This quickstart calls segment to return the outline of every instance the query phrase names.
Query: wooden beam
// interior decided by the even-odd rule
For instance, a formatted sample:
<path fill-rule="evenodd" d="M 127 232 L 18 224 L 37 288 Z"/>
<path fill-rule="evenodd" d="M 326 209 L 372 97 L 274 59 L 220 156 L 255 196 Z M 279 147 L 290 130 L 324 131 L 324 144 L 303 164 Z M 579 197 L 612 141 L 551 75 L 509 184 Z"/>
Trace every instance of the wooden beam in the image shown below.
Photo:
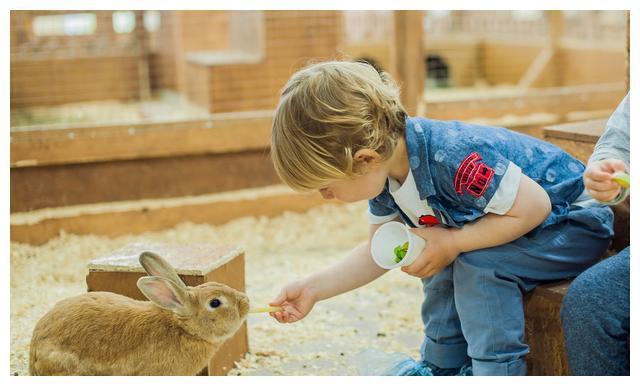
<path fill-rule="evenodd" d="M 10 173 L 10 212 L 19 212 L 43 208 L 104 202 L 133 200 L 151 198 L 164 198 L 206 194 L 265 186 L 280 183 L 272 164 L 267 149 L 262 148 L 249 151 L 191 155 L 75 164 L 51 165 L 23 168 L 11 168 Z"/>
<path fill-rule="evenodd" d="M 150 76 L 149 65 L 149 48 L 148 35 L 144 26 L 144 11 L 137 10 L 139 11 L 134 11 L 135 15 L 135 28 L 134 32 L 138 48 L 138 74 L 139 96 L 140 100 L 148 100 L 151 96 Z"/>
<path fill-rule="evenodd" d="M 490 92 L 479 95 L 475 94 L 444 100 L 427 99 L 423 101 L 430 118 L 444 120 L 465 120 L 483 118 L 498 118 L 508 115 L 527 115 L 537 113 L 556 114 L 562 117 L 571 112 L 611 109 L 609 113 L 614 111 L 619 102 L 625 96 L 625 88 L 624 83 L 614 83 L 610 84 L 587 85 L 538 89 L 532 89 L 525 91 L 517 90 L 509 94 L 494 94 Z"/>
<path fill-rule="evenodd" d="M 402 92 L 401 95 L 403 105 L 410 115 L 415 115 L 423 92 L 425 79 L 425 62 L 423 45 L 422 41 L 423 37 L 423 11 L 394 11 L 394 33 L 392 45 L 393 59 L 395 72 L 394 75 L 396 79 L 400 84 Z"/>
<path fill-rule="evenodd" d="M 543 133 L 545 138 L 557 138 L 571 140 L 571 141 L 586 142 L 595 145 L 605 130 L 607 121 L 609 119 L 598 119 L 600 120 L 595 120 L 576 122 L 550 126 L 543 128 Z"/>
<path fill-rule="evenodd" d="M 627 92 L 629 91 L 630 87 L 630 11 L 626 10 L 628 11 L 625 11 L 627 18 L 627 24 L 626 33 L 627 31 L 626 40 L 626 86 Z"/>
<path fill-rule="evenodd" d="M 517 84 L 519 88 L 530 88 L 543 73 L 548 66 L 553 66 L 552 72 L 554 79 L 554 86 L 562 86 L 561 72 L 559 66 L 563 63 L 559 63 L 557 56 L 561 50 L 561 40 L 564 34 L 565 26 L 564 16 L 562 11 L 546 11 L 546 15 L 549 23 L 549 32 L 546 43 Z"/>
<path fill-rule="evenodd" d="M 553 11 L 546 11 L 549 22 L 549 43 L 548 43 L 553 54 L 552 56 L 550 65 L 552 66 L 551 71 L 554 80 L 553 83 L 554 86 L 563 86 L 562 70 L 561 66 L 563 65 L 561 52 L 561 40 L 565 33 L 566 24 L 563 12 L 559 10 L 555 10 Z"/>
<path fill-rule="evenodd" d="M 606 128 L 607 119 L 600 119 L 598 120 L 583 121 L 543 127 L 543 139 L 563 149 L 586 164 L 588 160 L 593 152 L 595 145 Z"/>
<path fill-rule="evenodd" d="M 525 89 L 530 88 L 535 81 L 539 78 L 551 61 L 555 53 L 554 49 L 549 45 L 547 45 L 542 48 L 540 52 L 533 61 L 525 73 L 519 81 L 516 87 Z"/>
<path fill-rule="evenodd" d="M 326 201 L 317 193 L 302 194 L 294 192 L 281 185 L 199 196 L 97 204 L 38 210 L 24 213 L 15 213 L 10 215 L 10 241 L 39 245 L 57 236 L 63 231 L 67 233 L 81 235 L 94 234 L 112 237 L 123 235 L 157 231 L 170 228 L 182 222 L 203 223 L 215 225 L 224 223 L 243 216 L 276 216 L 285 211 L 302 212 L 319 205 L 335 201 Z"/>
<path fill-rule="evenodd" d="M 207 119 L 173 122 L 154 122 L 97 126 L 68 125 L 33 127 L 11 131 L 10 160 L 12 168 L 47 165 L 93 162 L 214 153 L 261 149 L 269 146 L 273 111 L 251 111 L 253 112 L 214 114 Z"/>

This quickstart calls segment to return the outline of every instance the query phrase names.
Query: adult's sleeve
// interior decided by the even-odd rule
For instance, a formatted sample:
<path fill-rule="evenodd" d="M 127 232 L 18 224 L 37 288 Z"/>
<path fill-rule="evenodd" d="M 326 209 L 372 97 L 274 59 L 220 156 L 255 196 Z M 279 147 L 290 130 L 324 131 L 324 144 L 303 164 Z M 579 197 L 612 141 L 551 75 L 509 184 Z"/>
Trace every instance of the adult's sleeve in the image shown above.
<path fill-rule="evenodd" d="M 629 171 L 630 165 L 630 141 L 629 128 L 630 124 L 629 101 L 629 95 L 628 93 L 618 106 L 607 122 L 605 131 L 598 141 L 590 158 L 589 162 L 612 158 L 622 160 Z"/>

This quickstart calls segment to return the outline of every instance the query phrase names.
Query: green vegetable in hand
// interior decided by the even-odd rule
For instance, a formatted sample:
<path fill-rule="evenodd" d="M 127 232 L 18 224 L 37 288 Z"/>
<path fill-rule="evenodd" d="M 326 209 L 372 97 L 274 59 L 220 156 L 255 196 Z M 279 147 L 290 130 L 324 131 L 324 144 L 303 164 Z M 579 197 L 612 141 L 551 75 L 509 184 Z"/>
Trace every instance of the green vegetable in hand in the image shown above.
<path fill-rule="evenodd" d="M 612 179 L 614 181 L 624 188 L 629 188 L 630 186 L 630 178 L 628 174 L 623 172 L 617 172 L 613 174 Z"/>
<path fill-rule="evenodd" d="M 409 242 L 408 241 L 403 244 L 404 245 L 399 245 L 394 248 L 395 260 L 396 263 L 399 263 L 405 256 L 407 252 L 409 246 Z"/>

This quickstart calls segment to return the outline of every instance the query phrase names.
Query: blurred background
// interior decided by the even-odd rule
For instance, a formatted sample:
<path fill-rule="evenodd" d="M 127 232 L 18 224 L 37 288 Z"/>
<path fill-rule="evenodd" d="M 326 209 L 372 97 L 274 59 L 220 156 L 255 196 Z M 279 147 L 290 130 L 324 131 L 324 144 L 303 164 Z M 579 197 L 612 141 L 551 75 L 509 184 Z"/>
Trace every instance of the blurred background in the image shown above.
<path fill-rule="evenodd" d="M 513 94 L 516 88 L 541 88 L 594 85 L 609 86 L 625 81 L 626 45 L 626 13 L 622 11 L 427 11 L 406 20 L 392 11 L 99 11 L 95 12 L 35 11 L 18 11 L 11 14 L 11 89 L 12 127 L 47 124 L 89 122 L 95 123 L 196 118 L 216 113 L 272 109 L 277 101 L 278 91 L 291 73 L 308 62 L 336 58 L 365 60 L 392 74 L 408 87 L 418 84 L 424 85 L 424 103 L 437 102 L 446 96 L 459 98 L 487 94 Z M 406 79 L 401 73 L 408 59 L 401 56 L 414 42 L 405 39 L 421 40 L 420 63 L 411 64 L 424 72 L 425 82 L 416 72 Z M 429 115 L 437 119 L 439 113 L 430 110 Z"/>
<path fill-rule="evenodd" d="M 281 87 L 296 70 L 310 63 L 330 59 L 363 60 L 391 74 L 401 84 L 403 102 L 411 114 L 446 120 L 455 119 L 501 126 L 544 138 L 544 126 L 607 118 L 628 89 L 628 11 L 158 11 L 11 11 L 11 213 L 47 208 L 93 203 L 191 196 L 278 184 L 268 158 L 270 121 Z"/>

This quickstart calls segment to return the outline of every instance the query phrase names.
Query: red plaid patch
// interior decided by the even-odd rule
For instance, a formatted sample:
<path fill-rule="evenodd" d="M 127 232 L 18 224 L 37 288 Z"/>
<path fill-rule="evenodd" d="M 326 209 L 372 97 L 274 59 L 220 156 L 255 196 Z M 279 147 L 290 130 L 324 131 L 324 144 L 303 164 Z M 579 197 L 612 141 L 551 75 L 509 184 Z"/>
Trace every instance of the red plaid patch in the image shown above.
<path fill-rule="evenodd" d="M 481 197 L 484 193 L 489 185 L 494 175 L 493 169 L 487 166 L 485 163 L 481 162 L 482 158 L 478 153 L 473 152 L 463 160 L 457 169 L 454 180 L 454 186 L 456 191 L 459 195 L 463 195 L 465 190 L 475 197 Z"/>

